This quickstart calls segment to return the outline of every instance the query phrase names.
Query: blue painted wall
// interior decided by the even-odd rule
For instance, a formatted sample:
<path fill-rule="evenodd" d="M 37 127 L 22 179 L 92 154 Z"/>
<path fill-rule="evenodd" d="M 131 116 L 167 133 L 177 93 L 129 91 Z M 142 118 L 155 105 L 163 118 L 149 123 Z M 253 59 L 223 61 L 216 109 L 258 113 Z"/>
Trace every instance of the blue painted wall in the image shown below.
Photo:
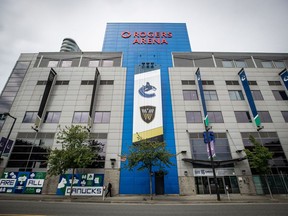
<path fill-rule="evenodd" d="M 171 52 L 191 52 L 190 44 L 185 23 L 108 23 L 106 29 L 103 47 L 102 51 L 109 52 L 123 52 L 123 67 L 127 67 L 125 100 L 122 142 L 122 155 L 128 152 L 128 148 L 132 144 L 133 114 L 133 97 L 134 75 L 135 66 L 145 62 L 153 62 L 161 67 L 162 97 L 164 136 L 164 140 L 167 144 L 167 148 L 171 153 L 176 154 L 175 143 L 173 118 L 169 80 L 168 67 L 172 67 L 172 57 Z M 140 172 L 136 170 L 132 171 L 125 169 L 121 169 L 120 176 L 120 194 L 149 194 L 149 178 L 148 171 L 144 171 Z M 172 32 L 172 38 L 165 38 L 168 44 L 133 44 L 134 39 L 134 32 Z M 167 169 L 169 173 L 165 176 L 164 183 L 165 194 L 179 194 L 179 189 L 177 168 L 176 157 L 171 160 L 176 165 Z M 130 32 L 132 37 L 124 38 L 120 35 L 124 32 Z M 144 37 L 147 43 L 149 37 Z M 153 181 L 153 191 L 155 189 Z"/>

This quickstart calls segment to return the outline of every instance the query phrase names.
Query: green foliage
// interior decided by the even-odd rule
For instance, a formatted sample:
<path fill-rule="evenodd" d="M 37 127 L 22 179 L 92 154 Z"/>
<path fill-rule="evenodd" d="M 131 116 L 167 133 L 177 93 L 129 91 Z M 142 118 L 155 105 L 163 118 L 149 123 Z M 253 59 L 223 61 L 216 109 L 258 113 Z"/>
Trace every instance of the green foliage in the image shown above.
<path fill-rule="evenodd" d="M 130 146 L 129 150 L 129 154 L 127 156 L 128 163 L 127 166 L 129 170 L 131 170 L 137 166 L 137 170 L 141 170 L 148 169 L 150 172 L 152 169 L 152 167 L 159 167 L 159 170 L 163 170 L 165 166 L 169 167 L 174 164 L 170 161 L 170 157 L 175 156 L 165 149 L 166 144 L 164 142 L 160 142 L 148 140 L 144 140 L 140 138 L 139 137 L 139 142 Z"/>
<path fill-rule="evenodd" d="M 253 168 L 260 174 L 265 174 L 269 173 L 270 169 L 268 161 L 273 157 L 273 153 L 269 151 L 269 149 L 263 146 L 258 142 L 256 140 L 253 136 L 248 137 L 253 145 L 253 149 L 251 152 L 249 149 L 245 149 L 245 152 L 247 155 L 251 168 Z"/>
<path fill-rule="evenodd" d="M 66 127 L 60 131 L 57 135 L 57 143 L 60 143 L 62 145 L 62 149 L 56 149 L 52 150 L 48 158 L 49 168 L 48 173 L 51 175 L 56 175 L 63 174 L 69 169 L 84 168 L 93 162 L 97 156 L 97 151 L 98 149 L 94 147 L 88 142 L 89 134 L 86 128 L 82 126 L 78 125 L 73 125 L 70 127 Z"/>

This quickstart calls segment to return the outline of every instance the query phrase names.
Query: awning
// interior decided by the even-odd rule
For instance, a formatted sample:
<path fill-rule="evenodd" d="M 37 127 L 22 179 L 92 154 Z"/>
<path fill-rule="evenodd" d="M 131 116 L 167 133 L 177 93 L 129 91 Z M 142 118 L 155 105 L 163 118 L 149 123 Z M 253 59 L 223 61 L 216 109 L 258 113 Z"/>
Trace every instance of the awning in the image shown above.
<path fill-rule="evenodd" d="M 221 166 L 222 165 L 226 165 L 233 164 L 233 163 L 242 161 L 248 158 L 246 157 L 240 157 L 242 158 L 238 158 L 227 160 L 213 160 L 214 166 L 217 167 Z M 194 164 L 207 165 L 211 165 L 211 160 L 201 160 L 186 158 L 181 159 L 185 162 L 188 162 Z"/>

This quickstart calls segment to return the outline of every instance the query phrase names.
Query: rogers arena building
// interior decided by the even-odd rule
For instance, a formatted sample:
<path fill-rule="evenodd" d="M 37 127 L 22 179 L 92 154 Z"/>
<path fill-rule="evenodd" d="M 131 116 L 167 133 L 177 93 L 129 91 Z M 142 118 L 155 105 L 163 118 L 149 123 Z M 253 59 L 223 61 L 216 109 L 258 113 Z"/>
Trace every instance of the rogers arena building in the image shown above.
<path fill-rule="evenodd" d="M 34 173 L 47 171 L 46 147 L 54 148 L 59 147 L 55 140 L 57 132 L 66 125 L 79 124 L 90 127 L 90 138 L 106 145 L 96 162 L 86 169 L 78 170 L 79 173 L 90 173 L 104 176 L 104 184 L 111 182 L 113 186 L 112 194 L 149 194 L 149 171 L 130 171 L 124 168 L 127 162 L 123 156 L 127 153 L 129 148 L 138 138 L 164 140 L 167 148 L 174 156 L 170 161 L 175 165 L 165 169 L 168 174 L 162 175 L 158 168 L 153 169 L 153 194 L 179 194 L 183 195 L 212 194 L 216 193 L 211 163 L 202 133 L 209 128 L 207 133 L 212 149 L 214 164 L 220 193 L 224 193 L 227 185 L 230 193 L 255 194 L 269 193 L 264 178 L 250 168 L 243 149 L 253 149 L 248 136 L 253 135 L 256 140 L 273 152 L 273 158 L 269 162 L 271 170 L 268 180 L 274 194 L 288 193 L 288 165 L 286 157 L 288 152 L 288 99 L 287 95 L 288 83 L 288 53 L 252 53 L 192 52 L 186 27 L 184 23 L 107 23 L 102 52 L 69 51 L 65 52 L 43 52 L 31 54 L 21 54 L 2 92 L 0 100 L 1 126 L 1 162 L 2 180 L 6 174 L 26 172 Z M 42 193 L 55 193 L 59 177 L 46 177 Z M 6 186 L 0 184 L 0 191 L 7 192 Z"/>

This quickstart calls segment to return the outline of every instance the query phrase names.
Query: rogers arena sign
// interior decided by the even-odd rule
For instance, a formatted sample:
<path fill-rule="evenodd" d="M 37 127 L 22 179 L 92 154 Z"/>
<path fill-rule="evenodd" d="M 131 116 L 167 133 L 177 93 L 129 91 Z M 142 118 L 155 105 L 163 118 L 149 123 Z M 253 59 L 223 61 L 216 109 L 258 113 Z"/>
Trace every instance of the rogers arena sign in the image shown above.
<path fill-rule="evenodd" d="M 134 39 L 132 43 L 135 44 L 168 44 L 167 38 L 172 38 L 173 35 L 172 32 L 136 32 L 132 33 L 128 31 L 125 31 L 121 33 L 121 37 L 125 39 L 129 38 L 132 36 Z"/>

